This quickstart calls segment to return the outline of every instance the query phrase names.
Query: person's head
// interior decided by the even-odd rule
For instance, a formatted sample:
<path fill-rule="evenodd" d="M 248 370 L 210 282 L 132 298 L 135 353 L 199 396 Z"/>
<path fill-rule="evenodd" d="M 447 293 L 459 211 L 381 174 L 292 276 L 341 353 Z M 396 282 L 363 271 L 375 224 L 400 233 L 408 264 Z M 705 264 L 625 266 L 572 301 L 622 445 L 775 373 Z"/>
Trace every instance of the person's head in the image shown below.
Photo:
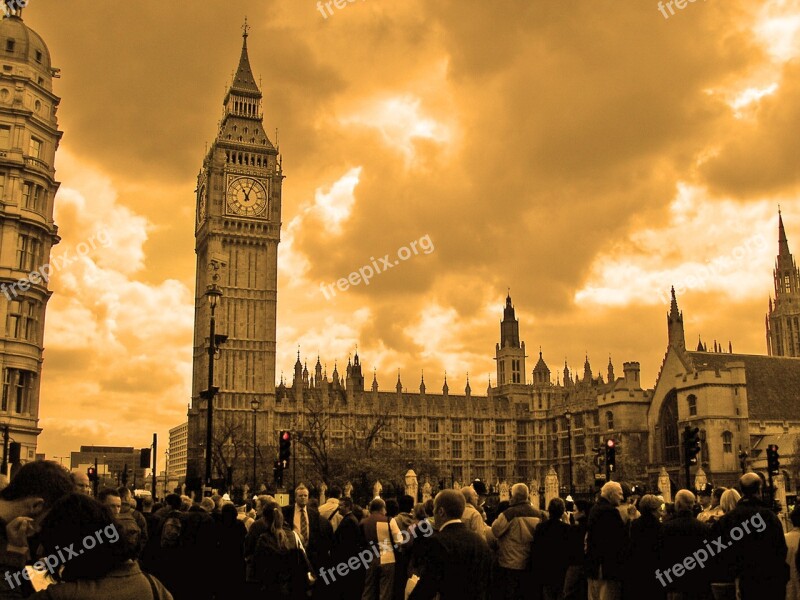
<path fill-rule="evenodd" d="M 200 508 L 204 510 L 205 512 L 210 513 L 214 510 L 215 506 L 214 501 L 209 497 L 204 497 L 200 503 Z"/>
<path fill-rule="evenodd" d="M 622 502 L 623 496 L 622 488 L 618 482 L 610 481 L 603 485 L 600 493 L 601 497 L 614 506 L 618 506 Z"/>
<path fill-rule="evenodd" d="M 434 501 L 431 497 L 428 500 L 424 502 L 424 510 L 427 517 L 433 517 L 434 515 Z"/>
<path fill-rule="evenodd" d="M 471 486 L 475 491 L 480 499 L 484 499 L 488 493 L 487 488 L 485 483 L 479 479 L 475 479 L 472 483 Z"/>
<path fill-rule="evenodd" d="M 732 488 L 725 491 L 722 495 L 720 501 L 720 506 L 724 513 L 728 513 L 735 508 L 741 498 L 740 494 L 736 490 Z"/>
<path fill-rule="evenodd" d="M 337 499 L 337 500 L 341 498 L 342 492 L 341 488 L 333 484 L 327 491 L 327 497 L 330 499 Z"/>
<path fill-rule="evenodd" d="M 182 503 L 180 495 L 173 493 L 167 495 L 165 499 L 165 503 L 171 510 L 176 511 L 180 510 Z"/>
<path fill-rule="evenodd" d="M 466 502 L 476 508 L 478 503 L 478 495 L 476 491 L 470 486 L 464 486 L 460 490 L 465 499 Z"/>
<path fill-rule="evenodd" d="M 142 512 L 149 513 L 153 511 L 154 501 L 152 495 L 146 495 L 142 497 Z"/>
<path fill-rule="evenodd" d="M 368 510 L 371 515 L 377 513 L 385 515 L 386 513 L 386 504 L 383 499 L 379 498 L 375 498 L 370 502 Z"/>
<path fill-rule="evenodd" d="M 71 476 L 75 487 L 75 491 L 88 495 L 92 495 L 92 488 L 91 483 L 86 473 L 82 471 L 71 472 Z"/>
<path fill-rule="evenodd" d="M 295 490 L 295 502 L 297 506 L 301 507 L 305 507 L 308 505 L 309 495 L 309 490 L 304 484 L 300 484 Z"/>
<path fill-rule="evenodd" d="M 121 500 L 123 508 L 128 507 L 134 508 L 136 504 L 134 497 L 129 488 L 123 486 L 118 489 L 119 496 Z"/>
<path fill-rule="evenodd" d="M 646 494 L 639 500 L 638 509 L 642 516 L 648 515 L 658 519 L 660 516 L 662 501 L 654 495 L 650 494 Z"/>
<path fill-rule="evenodd" d="M 723 487 L 717 487 L 712 491 L 711 500 L 711 507 L 713 508 L 719 506 L 723 494 L 727 489 Z"/>
<path fill-rule="evenodd" d="M 761 478 L 755 473 L 745 473 L 740 479 L 740 486 L 742 494 L 745 498 L 751 498 L 759 495 L 761 487 Z"/>
<path fill-rule="evenodd" d="M 256 509 L 259 516 L 261 516 L 266 506 L 270 502 L 274 502 L 274 498 L 270 495 L 266 494 L 262 494 L 257 497 L 256 502 Z"/>
<path fill-rule="evenodd" d="M 676 514 L 688 511 L 692 512 L 695 502 L 695 496 L 690 490 L 682 489 L 676 493 L 674 501 Z"/>
<path fill-rule="evenodd" d="M 399 504 L 396 499 L 392 498 L 386 500 L 386 513 L 389 518 L 392 518 L 398 515 L 400 511 Z"/>
<path fill-rule="evenodd" d="M 437 529 L 450 520 L 460 519 L 466 507 L 466 502 L 463 494 L 459 491 L 448 489 L 439 492 L 434 499 L 434 519 Z"/>
<path fill-rule="evenodd" d="M 424 503 L 416 503 L 413 508 L 412 514 L 417 521 L 420 521 L 428 517 L 427 516 Z"/>
<path fill-rule="evenodd" d="M 339 509 L 342 515 L 347 515 L 353 511 L 353 503 L 352 498 L 348 497 L 340 497 L 339 500 Z"/>
<path fill-rule="evenodd" d="M 63 581 L 74 581 L 86 579 L 99 579 L 127 560 L 127 549 L 110 508 L 96 500 L 83 494 L 73 492 L 57 501 L 42 522 L 40 540 L 45 556 L 57 556 L 58 549 L 71 548 L 82 548 L 80 552 L 63 563 L 63 569 L 60 573 L 56 570 L 55 577 Z M 88 539 L 93 541 L 89 547 Z"/>
<path fill-rule="evenodd" d="M 575 500 L 575 517 L 578 518 L 588 514 L 590 507 L 589 501 L 584 500 Z"/>
<path fill-rule="evenodd" d="M 60 465 L 52 461 L 37 461 L 24 464 L 11 481 L 0 493 L 0 516 L 8 523 L 17 517 L 21 516 L 33 518 L 38 524 L 52 505 L 58 500 L 74 491 L 74 483 L 68 472 Z"/>
<path fill-rule="evenodd" d="M 180 510 L 186 512 L 192 507 L 193 503 L 192 499 L 189 496 L 183 495 L 179 497 L 181 501 Z"/>
<path fill-rule="evenodd" d="M 230 503 L 223 505 L 220 511 L 220 518 L 221 522 L 225 525 L 230 526 L 238 519 L 238 512 L 236 508 L 233 503 Z M 202 501 L 201 506 L 202 508 Z"/>
<path fill-rule="evenodd" d="M 791 512 L 789 516 L 791 522 L 794 527 L 800 528 L 800 505 L 796 505 Z"/>
<path fill-rule="evenodd" d="M 414 498 L 409 495 L 401 495 L 398 501 L 399 507 L 400 512 L 405 513 L 409 513 L 413 510 L 414 504 Z"/>
<path fill-rule="evenodd" d="M 713 486 L 710 483 L 706 483 L 697 493 L 697 498 L 699 503 L 704 509 L 710 507 L 711 503 L 711 495 L 713 490 Z"/>
<path fill-rule="evenodd" d="M 565 512 L 565 505 L 564 501 L 560 498 L 557 497 L 550 500 L 548 507 L 549 519 L 553 521 L 561 520 Z"/>
<path fill-rule="evenodd" d="M 518 483 L 511 486 L 510 499 L 510 505 L 515 506 L 513 505 L 521 504 L 525 503 L 529 501 L 529 491 L 527 486 L 523 483 Z"/>
<path fill-rule="evenodd" d="M 100 491 L 98 495 L 98 500 L 103 504 L 109 507 L 113 514 L 116 515 L 120 514 L 122 506 L 122 501 L 117 489 L 108 488 Z"/>

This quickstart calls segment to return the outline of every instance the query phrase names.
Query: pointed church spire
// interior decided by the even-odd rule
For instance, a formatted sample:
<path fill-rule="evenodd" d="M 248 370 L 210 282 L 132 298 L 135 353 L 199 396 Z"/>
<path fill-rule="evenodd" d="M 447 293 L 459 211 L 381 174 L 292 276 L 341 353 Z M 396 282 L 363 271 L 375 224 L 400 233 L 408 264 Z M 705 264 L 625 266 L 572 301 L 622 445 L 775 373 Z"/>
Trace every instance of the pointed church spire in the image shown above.
<path fill-rule="evenodd" d="M 780 208 L 779 209 L 779 257 L 790 256 L 791 254 L 789 248 L 781 213 Z"/>
<path fill-rule="evenodd" d="M 250 27 L 247 23 L 247 19 L 245 18 L 242 35 L 243 39 L 242 48 L 239 63 L 230 86 L 229 93 L 240 93 L 246 95 L 256 95 L 260 99 L 261 93 L 253 75 L 249 60 L 247 45 L 247 38 L 249 34 Z"/>
<path fill-rule="evenodd" d="M 614 370 L 612 362 L 611 356 L 609 353 L 608 372 L 608 382 L 612 384 L 615 380 Z"/>
<path fill-rule="evenodd" d="M 469 374 L 467 371 L 466 378 L 465 395 L 468 397 L 472 396 L 471 395 L 471 387 L 469 381 Z"/>
<path fill-rule="evenodd" d="M 667 316 L 668 324 L 668 344 L 676 349 L 685 350 L 686 348 L 683 322 L 683 318 L 678 306 L 674 286 L 671 289 L 671 300 L 670 311 Z"/>
<path fill-rule="evenodd" d="M 402 385 L 400 375 L 400 369 L 398 369 L 398 375 L 397 379 L 396 390 L 398 394 L 402 393 Z"/>

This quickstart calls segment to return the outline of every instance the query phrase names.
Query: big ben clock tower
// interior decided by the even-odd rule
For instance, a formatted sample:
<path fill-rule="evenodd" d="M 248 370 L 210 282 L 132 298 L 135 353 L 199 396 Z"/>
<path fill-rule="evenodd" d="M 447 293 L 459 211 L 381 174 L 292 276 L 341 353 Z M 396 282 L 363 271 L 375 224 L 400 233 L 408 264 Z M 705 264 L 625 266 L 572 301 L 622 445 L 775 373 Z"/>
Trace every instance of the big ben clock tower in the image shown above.
<path fill-rule="evenodd" d="M 211 298 L 217 302 L 214 311 L 216 333 L 228 336 L 220 350 L 214 354 L 213 386 L 219 390 L 213 397 L 211 478 L 224 478 L 232 467 L 235 481 L 243 478 L 254 454 L 251 439 L 254 417 L 260 433 L 266 433 L 267 409 L 275 404 L 277 252 L 280 239 L 282 174 L 278 152 L 263 129 L 262 94 L 252 74 L 247 49 L 248 28 L 245 23 L 241 55 L 236 74 L 224 99 L 223 115 L 216 138 L 205 157 L 197 179 L 195 224 L 197 257 L 192 399 L 188 417 L 187 484 L 194 488 L 205 475 L 205 458 L 207 436 L 208 400 L 202 392 L 209 388 L 209 355 Z"/>

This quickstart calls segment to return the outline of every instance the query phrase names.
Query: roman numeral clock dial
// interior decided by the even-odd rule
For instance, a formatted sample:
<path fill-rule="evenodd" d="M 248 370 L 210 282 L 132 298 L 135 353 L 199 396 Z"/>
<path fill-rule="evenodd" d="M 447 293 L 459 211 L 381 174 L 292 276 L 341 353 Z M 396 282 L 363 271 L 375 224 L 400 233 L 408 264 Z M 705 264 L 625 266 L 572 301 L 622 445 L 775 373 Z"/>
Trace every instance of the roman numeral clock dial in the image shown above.
<path fill-rule="evenodd" d="M 240 177 L 230 182 L 227 193 L 227 204 L 229 212 L 241 216 L 258 216 L 263 213 L 267 205 L 267 193 L 265 188 L 262 183 L 253 178 L 245 177 Z"/>

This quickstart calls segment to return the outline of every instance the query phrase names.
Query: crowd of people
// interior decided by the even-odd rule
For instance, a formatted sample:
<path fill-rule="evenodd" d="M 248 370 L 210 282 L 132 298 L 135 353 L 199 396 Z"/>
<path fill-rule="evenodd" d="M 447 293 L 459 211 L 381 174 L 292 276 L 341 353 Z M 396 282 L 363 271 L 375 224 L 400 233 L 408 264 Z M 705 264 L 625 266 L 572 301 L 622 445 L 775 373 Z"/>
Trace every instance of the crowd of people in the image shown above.
<path fill-rule="evenodd" d="M 478 481 L 460 490 L 443 490 L 423 504 L 410 496 L 371 499 L 363 509 L 334 485 L 321 505 L 301 483 L 290 505 L 281 507 L 272 495 L 259 495 L 249 504 L 238 506 L 226 495 L 198 499 L 172 494 L 156 505 L 150 497 L 134 498 L 127 487 L 101 490 L 96 499 L 83 474 L 70 474 L 55 462 L 39 461 L 24 465 L 0 493 L 0 600 L 21 598 L 146 600 L 231 599 L 410 600 L 447 599 L 512 600 L 702 600 L 719 599 L 800 600 L 797 562 L 800 558 L 800 506 L 789 514 L 793 528 L 786 533 L 770 504 L 762 500 L 762 481 L 755 473 L 744 474 L 735 489 L 706 487 L 698 493 L 680 489 L 671 503 L 656 494 L 643 494 L 615 481 L 604 484 L 594 503 L 553 498 L 544 511 L 532 504 L 526 484 L 512 485 L 509 499 L 487 514 L 485 486 Z"/>

